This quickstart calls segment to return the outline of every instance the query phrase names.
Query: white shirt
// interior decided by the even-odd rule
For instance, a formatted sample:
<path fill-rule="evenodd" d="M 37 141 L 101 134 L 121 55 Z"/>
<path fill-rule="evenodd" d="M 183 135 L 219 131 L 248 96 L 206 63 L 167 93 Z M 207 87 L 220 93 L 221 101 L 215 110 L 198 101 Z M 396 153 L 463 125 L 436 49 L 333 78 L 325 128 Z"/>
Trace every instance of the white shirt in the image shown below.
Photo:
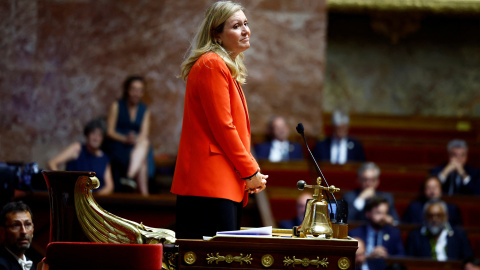
<path fill-rule="evenodd" d="M 277 162 L 284 161 L 288 160 L 289 150 L 289 143 L 288 141 L 284 141 L 282 142 L 278 140 L 274 139 L 273 141 L 272 139 L 271 149 L 270 147 L 269 161 L 273 162 Z"/>
<path fill-rule="evenodd" d="M 332 142 L 330 150 L 330 160 L 332 164 L 345 164 L 347 160 L 347 139 L 343 137 L 340 141 L 336 139 L 332 139 Z"/>
<path fill-rule="evenodd" d="M 443 229 L 439 236 L 435 247 L 436 257 L 438 261 L 446 261 L 448 258 L 446 252 L 447 239 L 448 229 Z"/>
<path fill-rule="evenodd" d="M 13 255 L 16 260 L 17 258 L 17 260 L 19 264 L 22 268 L 24 270 L 30 270 L 33 264 L 34 263 L 30 260 L 26 260 L 28 259 L 24 256 L 26 255 L 22 255 L 22 258 L 17 257 L 16 255 L 7 248 L 6 249 L 7 251 Z"/>

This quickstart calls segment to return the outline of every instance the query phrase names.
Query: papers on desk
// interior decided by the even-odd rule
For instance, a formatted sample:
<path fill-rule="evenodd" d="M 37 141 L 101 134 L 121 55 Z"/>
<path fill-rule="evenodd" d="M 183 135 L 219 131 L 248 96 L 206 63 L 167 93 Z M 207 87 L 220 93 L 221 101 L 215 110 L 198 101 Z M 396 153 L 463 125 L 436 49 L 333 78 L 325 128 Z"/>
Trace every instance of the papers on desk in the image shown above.
<path fill-rule="evenodd" d="M 272 235 L 272 226 L 268 226 L 266 227 L 252 228 L 243 230 L 225 231 L 221 231 L 216 233 L 216 236 L 252 236 L 271 237 Z M 205 236 L 203 238 L 204 240 L 208 240 L 212 238 L 213 237 L 209 237 Z"/>

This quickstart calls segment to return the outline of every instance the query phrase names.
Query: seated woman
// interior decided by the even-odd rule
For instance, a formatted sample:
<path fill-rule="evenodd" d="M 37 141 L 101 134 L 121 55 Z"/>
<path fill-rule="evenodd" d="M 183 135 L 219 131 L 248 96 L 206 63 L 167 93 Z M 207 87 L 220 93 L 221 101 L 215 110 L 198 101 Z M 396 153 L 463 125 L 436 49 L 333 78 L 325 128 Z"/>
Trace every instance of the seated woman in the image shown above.
<path fill-rule="evenodd" d="M 48 168 L 52 170 L 58 170 L 60 166 L 66 163 L 66 171 L 94 171 L 100 182 L 100 187 L 96 190 L 97 194 L 104 195 L 112 193 L 114 189 L 114 185 L 110 166 L 109 159 L 100 148 L 102 144 L 106 131 L 104 120 L 97 119 L 89 122 L 84 129 L 84 134 L 86 138 L 85 145 L 79 142 L 75 142 L 70 145 L 54 158 L 48 162 Z"/>
<path fill-rule="evenodd" d="M 153 169 L 153 151 L 148 140 L 150 124 L 150 113 L 147 107 L 141 100 L 144 94 L 145 86 L 145 81 L 143 77 L 134 75 L 127 78 L 123 86 L 123 95 L 121 99 L 111 104 L 108 115 L 107 122 L 107 135 L 109 139 L 108 152 L 114 166 L 115 179 L 119 178 L 121 184 L 138 190 L 143 195 L 148 195 L 148 179 L 149 169 Z M 126 167 L 126 171 L 122 169 Z"/>

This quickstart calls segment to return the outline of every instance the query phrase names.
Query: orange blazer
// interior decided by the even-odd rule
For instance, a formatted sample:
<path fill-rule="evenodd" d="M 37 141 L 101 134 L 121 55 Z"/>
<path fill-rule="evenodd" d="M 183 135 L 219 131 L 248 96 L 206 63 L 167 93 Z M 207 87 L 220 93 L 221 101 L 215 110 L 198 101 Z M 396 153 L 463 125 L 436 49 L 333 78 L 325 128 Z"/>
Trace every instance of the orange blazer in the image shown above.
<path fill-rule="evenodd" d="M 250 152 L 251 137 L 248 110 L 245 98 L 239 83 L 233 78 L 230 71 L 223 60 L 216 53 L 210 52 L 200 57 L 193 66 L 188 76 L 185 96 L 183 122 L 178 154 L 171 192 L 177 195 L 210 197 L 227 199 L 237 202 L 244 200 L 244 206 L 248 197 L 245 191 L 245 182 L 242 178 L 251 177 L 259 168 L 258 164 Z"/>

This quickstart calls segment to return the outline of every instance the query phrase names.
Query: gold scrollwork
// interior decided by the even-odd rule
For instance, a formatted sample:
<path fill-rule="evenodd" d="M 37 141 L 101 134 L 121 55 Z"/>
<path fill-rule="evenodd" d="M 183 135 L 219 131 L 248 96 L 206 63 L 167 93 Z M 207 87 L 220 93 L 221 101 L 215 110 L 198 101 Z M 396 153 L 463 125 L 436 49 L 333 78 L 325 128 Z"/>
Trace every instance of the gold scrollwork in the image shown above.
<path fill-rule="evenodd" d="M 338 260 L 338 266 L 341 270 L 345 270 L 349 268 L 350 266 L 350 261 L 347 257 L 343 257 Z"/>
<path fill-rule="evenodd" d="M 162 270 L 175 270 L 177 269 L 176 264 L 177 266 L 177 261 L 178 253 L 176 252 L 164 252 L 163 255 Z"/>
<path fill-rule="evenodd" d="M 273 265 L 274 261 L 274 260 L 273 256 L 269 254 L 266 254 L 262 256 L 261 260 L 261 264 L 265 267 L 267 268 Z"/>
<path fill-rule="evenodd" d="M 185 263 L 189 265 L 193 265 L 196 261 L 196 255 L 193 251 L 189 251 L 184 254 L 184 259 Z"/>
<path fill-rule="evenodd" d="M 307 258 L 301 259 L 296 259 L 295 255 L 294 257 L 293 255 L 293 260 L 286 256 L 283 262 L 285 266 L 293 265 L 294 267 L 297 265 L 301 265 L 305 267 L 311 266 L 309 265 L 315 266 L 318 268 L 321 266 L 325 268 L 328 267 L 329 262 L 327 258 L 320 260 L 318 255 L 316 259 L 311 260 Z"/>
<path fill-rule="evenodd" d="M 218 251 L 215 256 L 212 252 L 211 254 L 207 254 L 207 258 L 206 259 L 208 264 L 212 264 L 214 261 L 217 265 L 220 262 L 224 261 L 230 264 L 230 263 L 234 262 L 238 262 L 242 265 L 245 261 L 246 264 L 251 264 L 252 258 L 251 259 L 251 254 L 247 254 L 244 258 L 242 253 L 241 252 L 239 256 L 234 256 L 230 254 L 229 254 L 225 256 L 221 256 Z"/>

